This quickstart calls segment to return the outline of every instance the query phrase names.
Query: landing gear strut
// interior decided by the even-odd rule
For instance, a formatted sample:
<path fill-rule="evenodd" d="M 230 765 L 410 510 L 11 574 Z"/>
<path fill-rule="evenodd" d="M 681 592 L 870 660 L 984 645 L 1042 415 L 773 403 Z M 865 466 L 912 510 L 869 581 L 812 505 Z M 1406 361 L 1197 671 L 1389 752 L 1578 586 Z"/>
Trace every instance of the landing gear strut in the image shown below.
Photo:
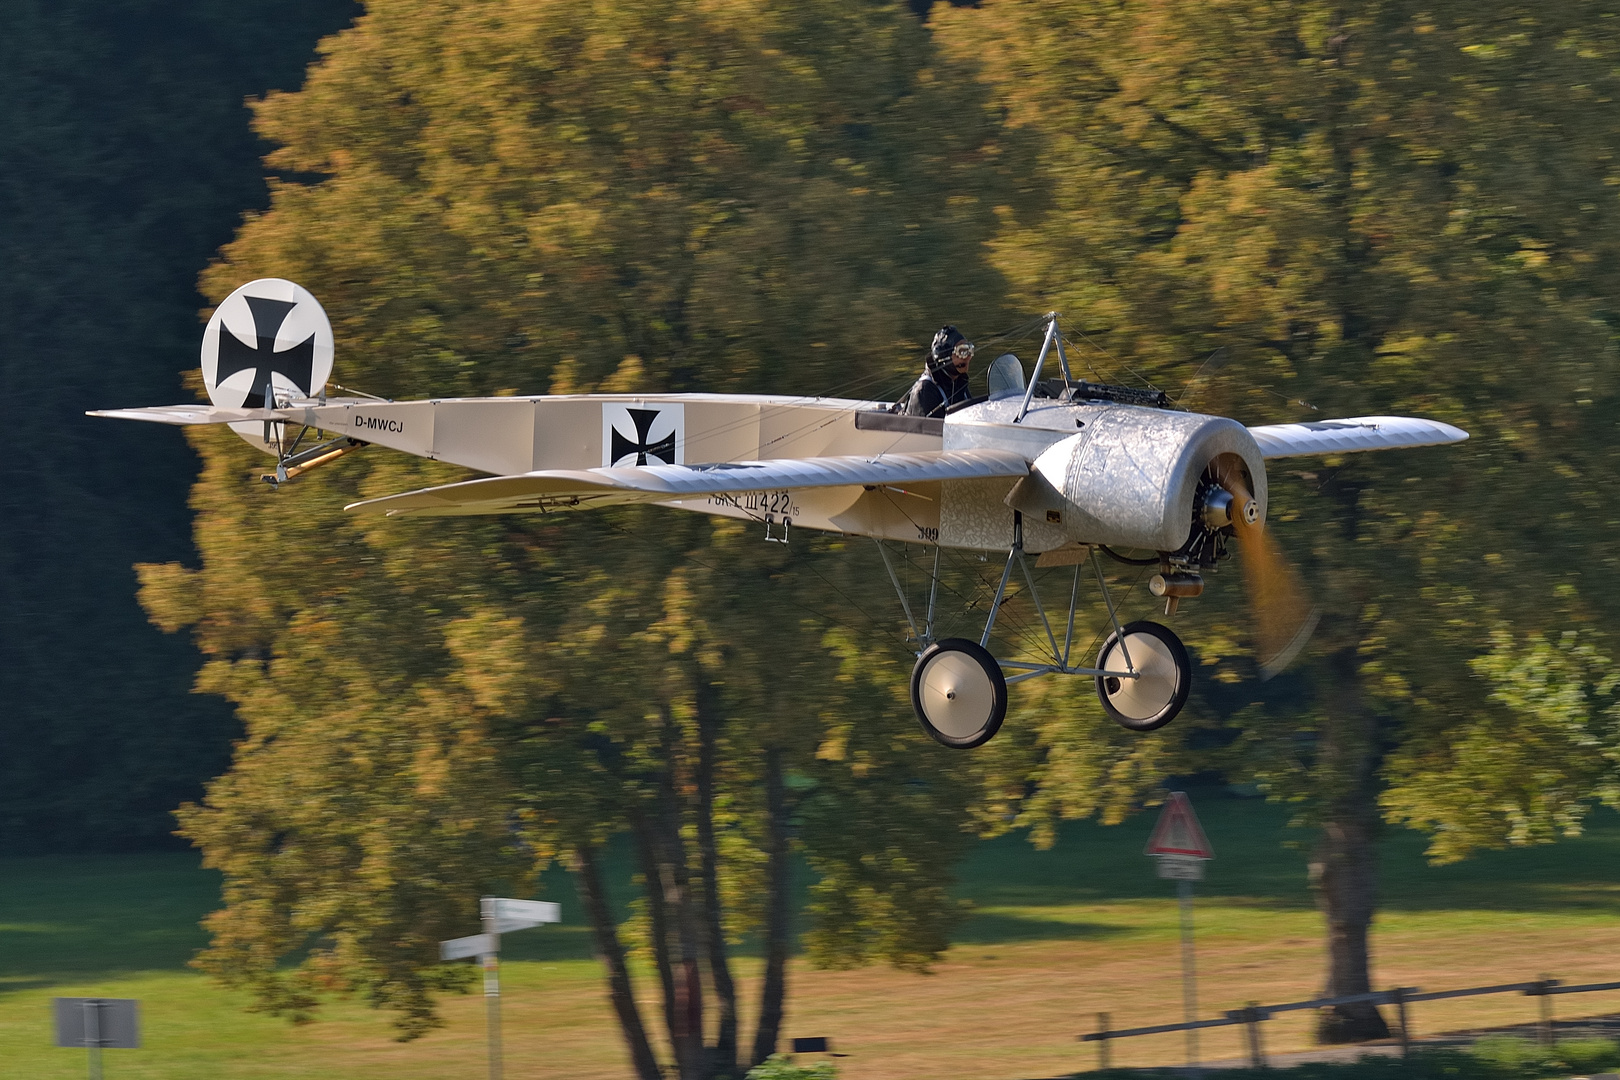
<path fill-rule="evenodd" d="M 1173 721 L 1185 704 L 1191 684 L 1191 667 L 1185 647 L 1171 630 L 1155 622 L 1140 621 L 1121 626 L 1094 550 L 1089 557 L 1113 630 L 1099 652 L 1095 667 L 1070 666 L 1082 563 L 1076 563 L 1064 641 L 1060 649 L 1023 551 L 1022 516 L 1015 516 L 1013 542 L 979 642 L 962 638 L 932 639 L 939 572 L 939 552 L 936 548 L 926 619 L 919 629 L 886 548 L 878 544 L 915 639 L 921 647 L 910 683 L 912 705 L 922 728 L 938 743 L 956 749 L 972 749 L 994 737 L 1006 716 L 1008 684 L 1047 674 L 1091 676 L 1104 711 L 1119 724 L 1134 731 L 1153 731 Z M 1039 661 L 997 660 L 988 650 L 991 634 L 1015 565 L 1021 568 L 1050 646 L 1050 657 Z"/>

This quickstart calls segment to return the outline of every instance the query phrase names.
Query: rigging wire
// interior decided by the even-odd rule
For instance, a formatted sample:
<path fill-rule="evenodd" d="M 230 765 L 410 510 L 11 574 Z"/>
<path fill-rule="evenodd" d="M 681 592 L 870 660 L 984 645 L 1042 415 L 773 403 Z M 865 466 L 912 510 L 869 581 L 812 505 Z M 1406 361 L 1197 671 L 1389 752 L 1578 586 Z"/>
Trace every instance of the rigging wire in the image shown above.
<path fill-rule="evenodd" d="M 1024 612 L 1019 601 L 1029 589 L 1016 575 L 1009 578 L 1007 591 L 997 615 L 996 636 L 1041 656 L 1049 647 L 1045 627 L 1036 611 Z M 867 634 L 873 628 L 904 651 L 912 652 L 908 642 L 892 628 L 893 621 L 878 618 L 812 563 L 796 564 L 788 573 L 806 570 L 873 625 L 864 629 L 790 598 L 786 602 L 828 623 L 858 634 Z M 836 395 L 865 389 L 893 376 L 888 372 L 875 372 L 846 380 L 817 393 L 761 406 L 760 414 L 708 430 L 707 435 L 721 435 L 763 421 L 769 413 L 816 401 L 841 400 Z M 947 597 L 959 600 L 955 622 L 988 608 L 1002 572 L 999 566 L 989 575 L 980 570 L 971 575 L 972 590 L 965 592 L 942 572 L 937 587 Z M 760 450 L 839 421 L 846 414 L 870 402 L 856 400 L 826 416 L 820 416 L 780 434 L 760 445 Z M 1047 324 L 1047 317 L 1043 315 L 981 339 L 984 345 L 1016 342 L 1032 336 Z M 1151 381 L 1107 352 L 1082 332 L 1076 331 L 1085 342 L 1129 371 L 1132 375 L 1151 386 Z M 900 545 L 900 557 L 910 583 L 910 571 L 919 569 L 907 543 Z M 656 547 L 663 547 L 610 521 L 608 526 L 619 534 Z M 683 560 L 723 575 L 729 572 L 686 553 Z M 1134 562 L 1103 548 L 1110 556 L 1137 566 L 1157 563 L 1157 559 Z M 1042 580 L 1051 578 L 1030 567 L 1038 589 Z M 958 575 L 965 559 L 952 552 Z M 744 509 L 745 517 L 759 523 L 765 519 Z M 1086 355 L 1087 369 L 1102 378 Z M 1120 601 L 1122 606 L 1134 586 L 1134 581 Z"/>
<path fill-rule="evenodd" d="M 817 573 L 819 577 L 848 601 L 855 610 L 873 622 L 879 633 L 883 634 L 909 654 L 911 651 L 893 630 L 885 627 L 882 622 L 868 612 L 824 576 Z M 783 602 L 811 614 L 824 621 L 859 635 L 870 633 L 869 629 L 853 626 L 836 616 L 820 611 L 789 597 Z M 609 528 L 627 538 L 659 551 L 668 551 L 668 547 L 631 531 L 604 517 Z M 739 577 L 735 569 L 726 569 L 701 560 L 688 551 L 679 556 L 684 561 L 735 580 Z"/>
<path fill-rule="evenodd" d="M 770 405 L 762 405 L 758 416 L 741 419 L 709 430 L 706 434 L 710 437 L 726 434 L 763 421 L 774 411 L 786 410 L 798 405 L 828 400 L 843 400 L 836 395 L 868 387 L 892 376 L 887 372 L 876 372 L 850 379 L 812 395 L 801 396 Z M 760 444 L 758 448 L 760 452 L 785 441 L 838 422 L 846 413 L 856 411 L 862 406 L 879 402 L 851 401 L 849 406 L 836 410 L 829 416 L 814 418 L 799 426 L 788 430 Z M 1014 341 L 1029 337 L 1037 329 L 1045 325 L 1044 315 L 983 339 L 987 343 Z M 741 457 L 732 457 L 727 462 L 738 461 Z"/>
<path fill-rule="evenodd" d="M 1132 595 L 1146 573 L 1145 568 L 1137 573 L 1130 585 L 1126 586 L 1115 606 L 1115 612 L 1122 628 L 1133 620 L 1121 617 Z M 1102 627 L 1094 636 L 1082 656 L 1093 655 L 1106 635 L 1112 633 L 1113 628 L 1111 622 Z"/>
<path fill-rule="evenodd" d="M 941 572 L 939 589 L 945 598 L 957 600 L 953 614 L 936 621 L 952 627 L 966 624 L 968 615 L 987 611 L 1005 563 L 987 563 L 981 571 L 976 557 L 953 551 L 951 563 L 942 566 L 942 571 L 952 571 L 951 575 Z M 1008 590 L 997 616 L 995 637 L 1035 655 L 1044 655 L 1050 647 L 1045 628 L 1032 605 L 1021 602 L 1029 594 L 1026 585 L 1015 575 L 1009 581 Z M 899 556 L 908 569 L 916 569 L 923 578 L 932 573 L 930 548 L 924 547 L 921 556 L 912 556 L 909 545 L 901 545 Z M 972 580 L 971 590 L 965 592 L 954 583 L 963 574 Z M 1032 569 L 1037 589 L 1052 576 Z M 956 635 L 948 633 L 935 633 L 935 639 Z M 970 635 L 977 640 L 981 632 Z"/>
<path fill-rule="evenodd" d="M 1160 389 L 1152 380 L 1103 348 L 1082 331 L 1077 329 L 1072 331 L 1083 341 L 1107 357 L 1124 370 L 1151 389 L 1156 390 Z M 1088 362 L 1088 367 L 1095 371 Z"/>

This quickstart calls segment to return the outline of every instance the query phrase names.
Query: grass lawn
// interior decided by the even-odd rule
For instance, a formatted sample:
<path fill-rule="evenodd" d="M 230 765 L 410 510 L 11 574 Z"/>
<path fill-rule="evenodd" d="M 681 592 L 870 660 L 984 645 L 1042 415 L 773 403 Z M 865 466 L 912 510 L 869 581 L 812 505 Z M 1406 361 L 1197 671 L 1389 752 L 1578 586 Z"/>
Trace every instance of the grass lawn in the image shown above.
<path fill-rule="evenodd" d="M 1037 852 L 1016 837 L 982 845 L 962 868 L 961 895 L 973 905 L 945 961 L 929 976 L 875 969 L 824 973 L 796 963 L 791 973 L 787 1036 L 828 1035 L 849 1080 L 1024 1080 L 1093 1068 L 1096 1051 L 1075 1041 L 1106 1010 L 1118 1027 L 1180 1020 L 1179 956 L 1173 883 L 1157 881 L 1141 852 L 1153 815 L 1146 814 L 1115 828 L 1076 823 L 1051 852 Z M 174 1080 L 285 1077 L 404 1080 L 484 1076 L 482 999 L 453 997 L 444 1004 L 448 1027 L 408 1045 L 391 1042 L 387 1017 L 352 1001 L 335 1001 L 303 1028 L 247 1012 L 245 996 L 219 988 L 183 965 L 203 940 L 195 921 L 217 901 L 217 880 L 187 855 L 0 860 L 0 1077 L 82 1077 L 84 1054 L 50 1047 L 50 997 L 94 994 L 142 999 L 145 1048 L 107 1053 L 107 1076 Z M 1545 972 L 1572 982 L 1620 980 L 1620 819 L 1605 812 L 1583 837 L 1551 847 L 1489 854 L 1455 867 L 1430 868 L 1421 860 L 1422 838 L 1395 833 L 1384 844 L 1382 910 L 1374 935 L 1375 983 L 1439 989 L 1527 979 Z M 1312 996 L 1321 979 L 1321 926 L 1305 884 L 1304 853 L 1286 848 L 1285 812 L 1257 801 L 1193 797 L 1218 855 L 1197 900 L 1201 1016 L 1255 1001 L 1279 1002 Z M 558 878 L 546 894 L 563 902 L 565 924 L 509 936 L 504 978 L 508 1077 L 625 1078 L 627 1066 L 571 891 Z M 1536 1015 L 1532 999 L 1505 995 L 1417 1005 L 1412 1018 L 1419 1032 L 1522 1021 Z M 1181 1034 L 1118 1042 L 1116 1064 L 1179 1064 Z M 1264 1028 L 1268 1051 L 1307 1048 L 1309 1017 L 1287 1014 Z M 1618 992 L 1556 998 L 1564 1017 L 1620 1011 Z M 1202 1033 L 1205 1059 L 1240 1057 L 1238 1028 Z M 654 983 L 643 976 L 638 985 L 648 1022 L 658 1026 Z M 739 964 L 746 993 L 755 993 L 757 964 L 745 956 Z"/>

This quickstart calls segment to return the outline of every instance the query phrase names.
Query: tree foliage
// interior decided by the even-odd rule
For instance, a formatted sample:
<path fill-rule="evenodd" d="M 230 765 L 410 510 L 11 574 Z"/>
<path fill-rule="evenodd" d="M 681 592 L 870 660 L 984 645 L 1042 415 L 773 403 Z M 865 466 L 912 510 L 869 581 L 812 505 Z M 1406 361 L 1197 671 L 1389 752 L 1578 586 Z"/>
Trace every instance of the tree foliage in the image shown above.
<path fill-rule="evenodd" d="M 404 1038 L 433 1026 L 432 996 L 455 980 L 435 963 L 434 940 L 471 930 L 477 894 L 555 860 L 574 868 L 635 1071 L 657 1076 L 658 1039 L 637 1005 L 628 954 L 645 954 L 660 984 L 668 1052 L 682 1076 L 730 1075 L 774 1053 L 784 1008 L 792 848 L 816 871 L 806 945 L 824 963 L 927 966 L 947 944 L 950 868 L 971 838 L 971 784 L 958 759 L 925 744 L 886 677 L 878 684 L 828 575 L 851 573 L 844 540 L 762 545 L 753 530 L 660 510 L 411 525 L 344 517 L 343 503 L 454 476 L 446 466 L 370 451 L 276 494 L 243 481 L 263 464 L 222 431 L 194 437 L 205 471 L 192 496 L 202 567 L 143 566 L 143 603 L 165 628 L 190 627 L 208 660 L 198 687 L 231 699 L 248 731 L 231 770 L 181 815 L 184 831 L 227 876 L 227 898 L 201 966 L 255 990 L 266 1007 L 305 1016 L 323 987 L 356 991 L 398 1011 Z M 269 96 L 256 111 L 285 178 L 204 279 L 216 300 L 253 276 L 293 277 L 323 299 L 338 335 L 338 380 L 387 395 L 601 389 L 894 391 L 942 310 L 965 320 L 999 317 L 1000 276 L 981 257 L 991 226 L 988 128 L 971 82 L 956 79 L 903 8 L 871 5 L 451 3 L 376 2 L 353 28 L 327 40 L 302 92 Z M 747 932 L 759 933 L 767 959 L 753 1040 L 743 1034 L 729 950 Z M 616 836 L 632 847 L 644 886 L 623 926 L 600 870 L 603 847 Z"/>
<path fill-rule="evenodd" d="M 1314 868 L 1330 931 L 1329 992 L 1354 992 L 1367 978 L 1365 938 L 1375 895 L 1371 844 L 1381 799 L 1389 816 L 1432 829 L 1438 858 L 1573 828 L 1594 800 L 1615 795 L 1605 684 L 1572 673 L 1577 653 L 1596 665 L 1615 606 L 1613 501 L 1605 488 L 1615 468 L 1617 206 L 1615 24 L 1599 4 L 1531 8 L 1519 3 L 1043 3 L 991 0 L 976 11 L 935 12 L 945 41 L 992 87 L 1009 134 L 1038 147 L 1021 198 L 1002 208 L 996 261 L 1026 306 L 1062 308 L 1092 331 L 1088 361 L 1108 376 L 1152 382 L 1192 406 L 1257 422 L 1405 411 L 1452 421 L 1473 433 L 1465 447 L 1274 468 L 1271 523 L 1303 560 L 1323 617 L 1307 681 L 1268 695 L 1244 690 L 1236 611 L 1188 623 L 1218 689 L 1204 701 L 1230 775 L 1250 775 L 1301 806 L 1322 831 Z M 1557 657 L 1559 692 L 1525 680 Z M 1582 627 L 1581 647 L 1547 645 L 1564 627 Z M 1500 747 L 1526 725 L 1543 735 L 1512 751 Z"/>
<path fill-rule="evenodd" d="M 1065 816 L 1121 817 L 1168 774 L 1217 766 L 1295 803 L 1319 835 L 1313 869 L 1328 927 L 1330 993 L 1366 989 L 1380 822 L 1405 821 L 1432 831 L 1436 858 L 1566 833 L 1617 787 L 1614 651 L 1616 312 L 1615 28 L 1598 5 L 1168 3 L 990 0 L 973 9 L 934 8 L 927 31 L 895 4 L 383 2 L 326 44 L 303 92 L 269 96 L 256 112 L 284 178 L 204 280 L 214 300 L 252 276 L 291 276 L 320 295 L 335 319 L 340 381 L 386 395 L 645 389 L 894 392 L 922 338 L 942 319 L 995 327 L 1010 308 L 1062 311 L 1088 375 L 1163 386 L 1182 404 L 1253 423 L 1387 412 L 1436 416 L 1473 433 L 1463 447 L 1277 465 L 1270 525 L 1300 562 L 1324 620 L 1299 669 L 1263 688 L 1254 680 L 1241 587 L 1222 585 L 1176 618 L 1203 663 L 1195 719 L 1144 739 L 1103 725 L 1083 684 L 1025 686 L 998 740 L 968 757 L 923 746 L 905 714 L 903 659 L 872 648 L 856 602 L 882 572 L 844 539 L 765 548 L 739 526 L 647 510 L 581 518 L 413 523 L 344 519 L 343 503 L 457 477 L 448 467 L 371 450 L 280 494 L 251 490 L 252 452 L 214 432 L 195 437 L 205 470 L 193 496 L 202 567 L 145 566 L 143 602 L 165 628 L 191 627 L 208 661 L 199 686 L 231 699 L 248 730 L 233 768 L 183 822 L 230 884 L 204 964 L 297 1015 L 321 987 L 354 988 L 399 1011 L 405 1036 L 432 1026 L 432 995 L 456 980 L 431 962 L 433 939 L 470 929 L 474 894 L 553 858 L 574 867 L 636 1071 L 656 1074 L 659 1042 L 636 1005 L 628 954 L 643 952 L 659 980 L 668 1052 L 683 1077 L 727 1073 L 771 1054 L 784 1010 L 789 846 L 816 872 L 806 944 L 821 962 L 926 965 L 947 941 L 949 867 L 970 834 L 1026 826 L 1044 843 Z M 742 1034 L 728 944 L 756 929 L 767 944 L 757 1032 Z M 628 924 L 617 921 L 599 858 L 615 836 L 633 848 L 645 883 Z M 1371 1009 L 1327 1018 L 1334 1038 L 1378 1029 Z M 971 565 L 950 579 L 968 597 L 978 579 Z"/>

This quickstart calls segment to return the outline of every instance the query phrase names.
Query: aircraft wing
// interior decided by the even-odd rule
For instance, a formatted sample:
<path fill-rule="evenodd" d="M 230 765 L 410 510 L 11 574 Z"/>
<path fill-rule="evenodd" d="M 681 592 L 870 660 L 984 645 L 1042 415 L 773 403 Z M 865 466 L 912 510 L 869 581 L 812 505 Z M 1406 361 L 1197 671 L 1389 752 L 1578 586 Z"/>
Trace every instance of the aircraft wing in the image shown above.
<path fill-rule="evenodd" d="M 346 509 L 372 514 L 433 516 L 557 510 L 633 502 L 660 502 L 697 496 L 784 489 L 855 486 L 891 486 L 934 481 L 996 477 L 1017 478 L 1027 475 L 1030 465 L 1022 455 L 1010 451 L 976 449 L 863 456 L 821 457 L 691 465 L 627 466 L 578 470 L 544 470 L 515 475 L 485 478 L 358 502 Z"/>
<path fill-rule="evenodd" d="M 1444 444 L 1467 440 L 1468 432 L 1442 422 L 1414 417 L 1367 416 L 1331 420 L 1252 427 L 1248 429 L 1266 459 L 1318 454 L 1335 454 Z"/>
<path fill-rule="evenodd" d="M 235 423 L 245 421 L 279 421 L 287 418 L 271 409 L 230 408 L 204 404 L 185 404 L 169 406 L 87 411 L 88 416 L 148 421 L 176 425 L 216 424 Z"/>

